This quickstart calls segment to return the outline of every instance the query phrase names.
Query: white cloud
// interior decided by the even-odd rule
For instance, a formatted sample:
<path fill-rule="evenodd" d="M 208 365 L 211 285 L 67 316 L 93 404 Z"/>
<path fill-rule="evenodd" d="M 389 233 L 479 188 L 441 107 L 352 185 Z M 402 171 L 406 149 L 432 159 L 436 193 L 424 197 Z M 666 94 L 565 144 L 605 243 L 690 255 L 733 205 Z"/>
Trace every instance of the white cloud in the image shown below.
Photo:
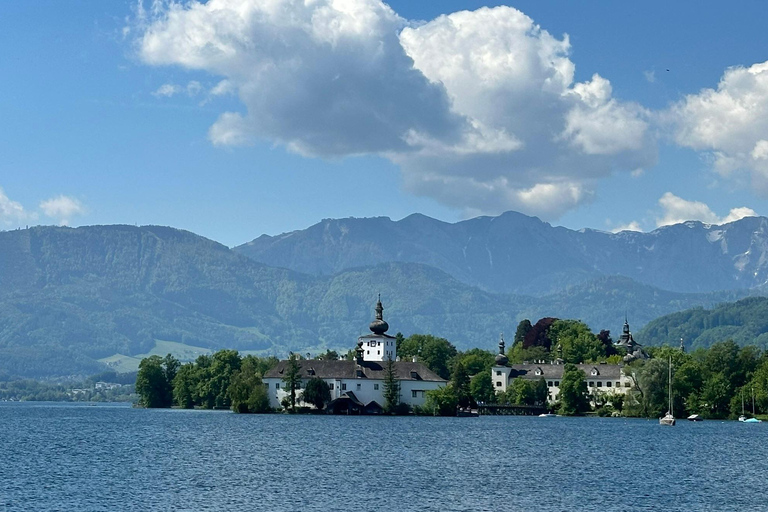
<path fill-rule="evenodd" d="M 656 79 L 654 70 L 648 70 L 643 72 L 643 74 L 647 82 L 651 83 L 655 83 Z"/>
<path fill-rule="evenodd" d="M 689 95 L 672 107 L 664 116 L 672 125 L 676 142 L 685 147 L 707 152 L 711 155 L 715 171 L 724 177 L 744 175 L 750 178 L 752 188 L 761 195 L 768 197 L 768 61 L 747 67 L 734 67 L 726 70 L 716 89 L 704 89 L 697 94 Z"/>
<path fill-rule="evenodd" d="M 382 154 L 401 166 L 407 189 L 458 208 L 492 214 L 512 208 L 551 219 L 592 199 L 595 180 L 614 172 L 645 168 L 656 162 L 656 148 L 644 108 L 613 98 L 610 82 L 597 74 L 584 83 L 575 83 L 568 37 L 555 38 L 518 10 L 507 7 L 458 12 L 421 24 L 410 24 L 380 0 L 210 0 L 206 2 L 154 4 L 152 11 L 141 10 L 137 26 L 139 55 L 148 65 L 174 65 L 204 71 L 223 78 L 209 94 L 216 95 L 236 90 L 245 107 L 242 113 L 224 112 L 208 132 L 212 143 L 219 145 L 243 145 L 262 137 L 306 156 L 335 157 L 362 154 Z"/>
<path fill-rule="evenodd" d="M 697 220 L 706 223 L 719 225 L 735 221 L 745 217 L 758 216 L 755 211 L 746 207 L 732 208 L 726 217 L 719 217 L 704 203 L 696 201 L 689 201 L 676 196 L 669 191 L 660 198 L 658 202 L 663 212 L 663 216 L 657 219 L 657 227 L 681 223 L 690 220 Z"/>
<path fill-rule="evenodd" d="M 31 217 L 31 216 L 23 207 L 20 203 L 12 200 L 5 194 L 4 190 L 0 186 L 0 222 L 6 226 L 21 222 Z"/>
<path fill-rule="evenodd" d="M 214 96 L 221 96 L 231 94 L 236 91 L 236 87 L 231 81 L 224 79 L 218 83 L 210 90 L 210 94 Z"/>
<path fill-rule="evenodd" d="M 623 231 L 627 231 L 642 232 L 643 230 L 639 222 L 637 221 L 631 221 L 629 223 L 617 226 L 610 231 L 614 233 L 618 233 Z"/>
<path fill-rule="evenodd" d="M 181 92 L 181 87 L 177 85 L 168 83 L 162 85 L 155 91 L 152 94 L 157 97 L 171 97 Z"/>
<path fill-rule="evenodd" d="M 45 215 L 56 220 L 59 224 L 64 226 L 69 225 L 71 219 L 75 216 L 84 214 L 86 211 L 81 202 L 74 198 L 63 195 L 58 196 L 41 202 L 39 206 Z"/>

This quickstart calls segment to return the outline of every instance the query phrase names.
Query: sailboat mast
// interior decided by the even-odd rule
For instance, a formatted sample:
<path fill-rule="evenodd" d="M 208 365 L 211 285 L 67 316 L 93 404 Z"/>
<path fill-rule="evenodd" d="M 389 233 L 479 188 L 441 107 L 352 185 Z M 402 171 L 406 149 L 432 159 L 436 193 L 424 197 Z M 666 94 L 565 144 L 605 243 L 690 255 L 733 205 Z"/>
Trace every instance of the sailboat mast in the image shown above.
<path fill-rule="evenodd" d="M 671 380 L 672 376 L 671 357 L 670 355 L 669 362 L 669 379 L 668 383 L 669 399 L 669 410 L 670 414 L 673 414 L 672 395 Z"/>

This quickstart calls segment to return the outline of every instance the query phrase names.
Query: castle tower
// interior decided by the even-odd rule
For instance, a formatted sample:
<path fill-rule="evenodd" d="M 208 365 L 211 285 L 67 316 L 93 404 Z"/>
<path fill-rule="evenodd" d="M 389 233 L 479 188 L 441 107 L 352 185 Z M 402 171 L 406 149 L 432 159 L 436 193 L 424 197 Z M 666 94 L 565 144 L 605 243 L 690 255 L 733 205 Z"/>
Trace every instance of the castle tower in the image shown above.
<path fill-rule="evenodd" d="M 363 361 L 374 361 L 383 362 L 389 359 L 396 360 L 397 356 L 396 347 L 396 338 L 385 333 L 390 329 L 388 324 L 383 318 L 383 306 L 381 302 L 379 294 L 375 309 L 375 319 L 370 323 L 369 328 L 372 333 L 358 337 L 358 345 L 363 349 Z"/>

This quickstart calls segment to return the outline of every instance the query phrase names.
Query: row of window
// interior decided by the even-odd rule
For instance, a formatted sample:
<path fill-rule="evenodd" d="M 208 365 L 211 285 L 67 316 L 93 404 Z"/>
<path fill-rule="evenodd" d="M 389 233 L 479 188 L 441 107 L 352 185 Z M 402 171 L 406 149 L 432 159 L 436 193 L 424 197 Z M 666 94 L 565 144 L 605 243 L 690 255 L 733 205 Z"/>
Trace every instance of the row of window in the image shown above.
<path fill-rule="evenodd" d="M 347 384 L 342 382 L 341 386 L 341 390 L 343 391 L 347 390 Z M 379 390 L 379 384 L 374 382 L 373 387 L 374 390 Z M 332 392 L 334 389 L 334 383 L 329 383 L 329 388 Z M 361 383 L 357 383 L 356 388 L 358 391 L 361 390 Z M 275 389 L 280 389 L 280 382 L 275 383 Z M 301 384 L 300 382 L 296 384 L 296 389 L 301 389 Z M 269 386 L 266 382 L 264 386 Z"/>

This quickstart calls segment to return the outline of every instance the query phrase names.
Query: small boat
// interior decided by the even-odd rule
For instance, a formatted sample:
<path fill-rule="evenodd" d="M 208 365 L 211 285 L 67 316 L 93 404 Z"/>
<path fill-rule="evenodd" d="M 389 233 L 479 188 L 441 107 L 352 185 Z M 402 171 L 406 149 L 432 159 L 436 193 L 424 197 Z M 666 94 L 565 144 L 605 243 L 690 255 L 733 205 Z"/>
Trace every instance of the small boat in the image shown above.
<path fill-rule="evenodd" d="M 675 426 L 676 422 L 675 418 L 673 414 L 672 387 L 671 385 L 672 381 L 672 368 L 671 357 L 670 355 L 669 364 L 669 378 L 668 382 L 669 394 L 669 407 L 668 411 L 665 416 L 659 419 L 660 425 L 671 426 Z"/>
<path fill-rule="evenodd" d="M 552 413 L 543 413 L 538 416 L 540 417 L 557 417 L 557 415 Z"/>
<path fill-rule="evenodd" d="M 703 421 L 703 419 L 700 415 L 696 414 L 692 414 L 686 419 L 689 421 L 695 421 L 693 422 Z"/>
<path fill-rule="evenodd" d="M 746 417 L 744 409 L 743 389 L 741 394 L 742 396 L 742 413 L 739 417 L 739 422 L 750 423 L 762 423 L 762 420 L 758 419 L 754 417 L 755 412 L 754 393 L 754 388 L 752 388 L 752 413 L 753 417 Z"/>

